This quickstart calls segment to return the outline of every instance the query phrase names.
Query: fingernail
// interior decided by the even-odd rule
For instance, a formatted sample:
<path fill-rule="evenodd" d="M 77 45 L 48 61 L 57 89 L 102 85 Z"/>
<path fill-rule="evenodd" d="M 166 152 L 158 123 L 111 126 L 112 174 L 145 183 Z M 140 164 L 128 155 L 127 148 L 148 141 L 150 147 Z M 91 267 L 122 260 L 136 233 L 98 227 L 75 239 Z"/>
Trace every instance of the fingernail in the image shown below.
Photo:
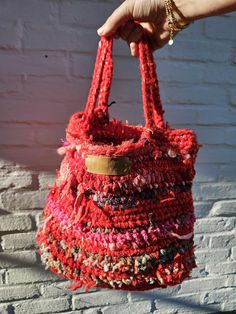
<path fill-rule="evenodd" d="M 103 26 L 101 27 L 97 30 L 98 35 L 102 36 L 100 35 L 102 35 L 104 31 L 104 27 Z"/>

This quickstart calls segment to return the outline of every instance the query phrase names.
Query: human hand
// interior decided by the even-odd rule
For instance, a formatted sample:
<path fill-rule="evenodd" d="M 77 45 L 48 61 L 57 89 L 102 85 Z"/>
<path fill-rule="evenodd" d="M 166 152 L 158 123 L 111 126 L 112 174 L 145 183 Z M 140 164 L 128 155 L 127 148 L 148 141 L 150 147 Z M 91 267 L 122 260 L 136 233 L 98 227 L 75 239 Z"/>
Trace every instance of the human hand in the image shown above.
<path fill-rule="evenodd" d="M 169 41 L 170 35 L 170 31 L 167 19 L 164 0 L 125 0 L 108 18 L 104 24 L 97 31 L 100 36 L 111 36 L 115 38 L 121 37 L 123 39 L 129 44 L 132 57 L 138 57 L 138 47 L 137 43 L 141 38 L 144 32 L 147 34 L 150 40 L 151 48 L 154 50 L 161 48 Z M 179 9 L 175 4 L 174 11 L 178 24 L 185 24 L 189 22 L 188 18 L 183 15 L 183 11 L 181 10 L 184 6 L 181 5 Z M 175 3 L 179 1 L 175 1 Z"/>

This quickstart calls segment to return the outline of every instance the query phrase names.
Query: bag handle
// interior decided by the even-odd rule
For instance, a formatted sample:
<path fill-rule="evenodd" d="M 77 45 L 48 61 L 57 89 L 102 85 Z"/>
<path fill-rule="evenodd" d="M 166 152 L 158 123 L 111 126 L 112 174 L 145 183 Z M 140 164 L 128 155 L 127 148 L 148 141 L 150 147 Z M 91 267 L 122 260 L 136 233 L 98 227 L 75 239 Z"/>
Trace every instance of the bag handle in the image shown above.
<path fill-rule="evenodd" d="M 164 120 L 163 116 L 164 112 L 161 102 L 158 81 L 156 73 L 156 67 L 148 40 L 147 36 L 143 36 L 142 40 L 138 43 L 139 53 L 140 69 L 142 81 L 142 94 L 143 106 L 145 121 L 145 127 L 150 129 L 159 128 L 164 128 Z M 96 102 L 98 101 L 98 107 L 107 106 L 111 87 L 113 69 L 112 50 L 113 42 L 112 38 L 101 37 L 99 44 L 96 60 L 92 82 L 84 112 L 84 118 L 88 125 L 91 125 L 93 117 L 94 110 L 96 106 Z"/>

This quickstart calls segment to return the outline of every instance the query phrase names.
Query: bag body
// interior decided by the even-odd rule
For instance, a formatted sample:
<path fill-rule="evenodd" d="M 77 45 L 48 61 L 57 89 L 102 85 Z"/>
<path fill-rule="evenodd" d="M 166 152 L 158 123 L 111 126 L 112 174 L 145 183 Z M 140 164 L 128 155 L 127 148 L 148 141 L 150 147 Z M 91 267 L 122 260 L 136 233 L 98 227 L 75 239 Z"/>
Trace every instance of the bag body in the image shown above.
<path fill-rule="evenodd" d="M 66 130 L 66 140 L 58 152 L 65 155 L 57 172 L 55 183 L 50 189 L 44 210 L 43 222 L 37 233 L 37 240 L 42 263 L 57 275 L 75 282 L 67 288 L 75 290 L 84 285 L 88 291 L 91 286 L 127 290 L 146 290 L 159 287 L 164 288 L 178 284 L 190 277 L 191 271 L 196 265 L 194 251 L 194 226 L 195 218 L 191 187 L 195 173 L 194 166 L 199 146 L 195 133 L 188 129 L 171 129 L 170 125 L 164 122 L 155 63 L 148 41 L 145 37 L 139 44 L 140 69 L 142 80 L 142 91 L 145 126 L 130 125 L 114 119 L 109 120 L 108 103 L 113 71 L 112 54 L 112 39 L 102 37 L 99 44 L 92 82 L 85 110 L 72 115 Z"/>

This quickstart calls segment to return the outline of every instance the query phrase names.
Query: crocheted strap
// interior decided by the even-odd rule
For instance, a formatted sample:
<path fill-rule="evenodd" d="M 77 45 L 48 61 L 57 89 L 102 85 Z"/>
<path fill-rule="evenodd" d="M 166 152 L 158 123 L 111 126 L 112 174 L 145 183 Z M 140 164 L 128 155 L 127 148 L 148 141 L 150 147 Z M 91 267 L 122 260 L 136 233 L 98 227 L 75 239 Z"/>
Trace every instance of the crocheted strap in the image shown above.
<path fill-rule="evenodd" d="M 139 50 L 140 70 L 142 81 L 142 92 L 144 115 L 147 128 L 153 129 L 157 127 L 162 129 L 164 126 L 164 121 L 163 117 L 164 111 L 162 107 L 156 71 L 156 67 L 148 40 L 147 36 L 143 36 L 142 40 L 138 43 Z M 93 114 L 98 101 L 98 107 L 107 106 L 111 86 L 113 70 L 112 49 L 113 42 L 112 38 L 108 38 L 102 37 L 99 44 L 92 82 L 87 101 L 86 107 L 84 111 L 84 115 L 86 122 L 90 125 L 93 118 Z"/>

